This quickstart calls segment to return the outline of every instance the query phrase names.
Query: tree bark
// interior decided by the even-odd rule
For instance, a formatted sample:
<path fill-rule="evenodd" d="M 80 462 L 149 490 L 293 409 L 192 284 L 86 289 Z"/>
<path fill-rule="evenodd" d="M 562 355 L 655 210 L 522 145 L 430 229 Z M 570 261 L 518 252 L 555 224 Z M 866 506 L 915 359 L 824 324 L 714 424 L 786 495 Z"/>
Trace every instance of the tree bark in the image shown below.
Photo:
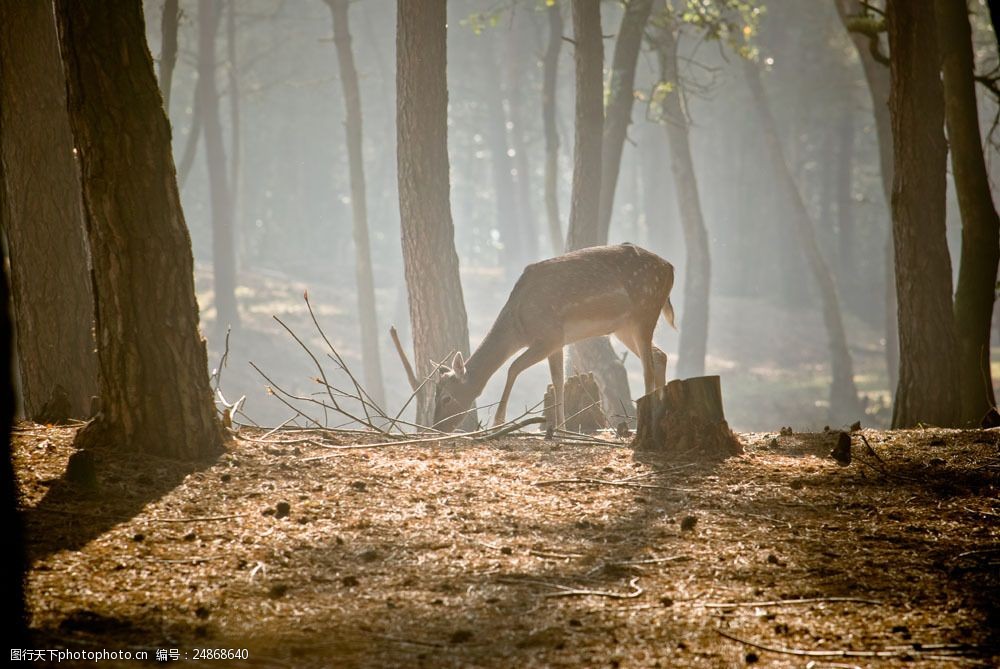
<path fill-rule="evenodd" d="M 229 178 L 231 207 L 234 230 L 238 231 L 241 211 L 241 165 L 242 155 L 239 72 L 236 48 L 237 44 L 236 27 L 236 12 L 237 0 L 230 0 L 226 5 L 226 19 L 227 77 L 230 120 L 230 145 Z M 239 260 L 243 254 L 237 253 L 235 265 L 239 267 Z"/>
<path fill-rule="evenodd" d="M 349 0 L 328 0 L 333 16 L 334 41 L 336 47 L 346 115 L 345 129 L 349 164 L 358 307 L 365 389 L 380 406 L 384 407 L 385 401 L 379 346 L 379 335 L 367 213 L 367 202 L 363 150 L 363 120 L 358 78 L 355 66 L 349 27 Z"/>
<path fill-rule="evenodd" d="M 679 212 L 685 240 L 686 256 L 684 295 L 684 309 L 681 322 L 678 361 L 678 378 L 699 377 L 704 374 L 708 332 L 711 265 L 707 230 L 704 221 L 689 140 L 689 129 L 677 61 L 677 42 L 671 26 L 664 26 L 658 33 L 661 82 L 672 84 L 673 88 L 663 100 L 663 121 L 669 141 L 672 170 Z"/>
<path fill-rule="evenodd" d="M 893 181 L 892 204 L 900 350 L 900 371 L 891 426 L 901 428 L 924 424 L 948 427 L 958 424 L 960 412 L 957 348 L 951 292 L 951 264 L 947 245 L 945 222 L 945 188 L 946 146 L 943 132 L 944 112 L 932 0 L 889 0 L 886 11 L 891 55 L 891 87 L 890 102 L 895 171 Z"/>
<path fill-rule="evenodd" d="M 996 405 L 990 366 L 990 337 L 1000 251 L 1000 223 L 993 201 L 983 153 L 976 98 L 971 33 L 966 4 L 957 0 L 935 0 L 935 14 L 942 67 L 946 124 L 952 167 L 962 222 L 962 247 L 954 309 L 959 351 L 959 366 L 961 409 L 961 425 L 976 426 L 990 408 Z"/>
<path fill-rule="evenodd" d="M 890 76 L 888 68 L 877 60 L 872 51 L 870 38 L 851 29 L 850 17 L 860 12 L 861 6 L 857 0 L 835 0 L 835 5 L 842 22 L 857 50 L 873 105 L 873 115 L 877 134 L 881 180 L 886 203 L 891 211 L 893 172 L 893 152 L 892 127 L 888 104 L 890 92 Z M 899 352 L 895 269 L 893 259 L 892 226 L 890 210 L 887 240 L 885 251 L 885 292 L 884 296 L 885 322 L 884 328 L 886 344 L 885 352 L 890 395 L 894 393 L 898 382 Z"/>
<path fill-rule="evenodd" d="M 570 218 L 566 246 L 567 252 L 601 244 L 598 226 L 598 212 L 601 182 L 601 162 L 603 118 L 603 48 L 601 30 L 599 0 L 573 0 L 572 7 L 575 46 L 574 50 L 576 93 L 574 156 L 574 167 Z M 632 404 L 626 371 L 607 338 L 601 337 L 577 343 L 571 347 L 571 365 L 578 373 L 593 372 L 604 394 L 605 409 L 609 415 L 616 414 Z"/>
<path fill-rule="evenodd" d="M 218 452 L 222 437 L 209 384 L 205 343 L 198 333 L 198 306 L 195 300 L 191 244 L 180 203 L 170 147 L 170 128 L 163 107 L 145 38 L 140 0 L 89 3 L 62 0 L 56 3 L 62 53 L 66 68 L 69 115 L 81 166 L 84 208 L 93 267 L 101 413 L 76 436 L 79 446 L 106 444 L 167 457 L 195 458 Z"/>
<path fill-rule="evenodd" d="M 236 283 L 236 267 L 231 188 L 228 182 L 227 167 L 219 110 L 219 99 L 216 80 L 216 60 L 215 47 L 221 8 L 214 0 L 199 0 L 198 9 L 199 36 L 198 57 L 198 84 L 204 134 L 212 223 L 212 240 L 214 287 L 216 314 L 215 326 L 216 336 L 223 336 L 228 328 L 239 329 L 240 323 L 235 293 Z"/>
<path fill-rule="evenodd" d="M 447 149 L 446 0 L 437 0 L 415 3 L 410 0 L 397 0 L 397 156 L 403 257 L 412 327 L 415 363 L 419 377 L 423 378 L 433 370 L 431 359 L 439 363 L 454 350 L 469 354 L 469 336 L 449 199 L 449 165 Z M 427 384 L 417 397 L 417 424 L 430 425 L 433 421 L 433 395 Z M 468 424 L 475 424 L 474 411 Z"/>
<path fill-rule="evenodd" d="M 602 244 L 607 244 L 623 150 L 628 128 L 632 121 L 636 67 L 644 30 L 652 8 L 653 0 L 628 0 L 615 43 L 609 86 L 610 93 L 605 114 L 602 142 L 602 171 L 599 201 L 599 237 Z"/>
<path fill-rule="evenodd" d="M 162 11 L 161 28 L 160 85 L 164 108 L 169 119 L 170 100 L 173 75 L 177 60 L 178 44 L 179 0 L 165 0 Z"/>
<path fill-rule="evenodd" d="M 548 42 L 543 62 L 542 108 L 546 155 L 544 185 L 547 224 L 553 255 L 561 255 L 564 250 L 563 236 L 559 211 L 558 186 L 558 169 L 559 139 L 556 118 L 556 109 L 558 65 L 563 35 L 563 22 L 559 2 L 554 2 L 547 10 L 549 33 Z"/>
<path fill-rule="evenodd" d="M 818 287 L 831 357 L 831 381 L 829 414 L 831 423 L 853 422 L 859 417 L 861 409 L 853 376 L 853 365 L 848 346 L 838 295 L 831 271 L 819 248 L 813 223 L 784 156 L 774 119 L 770 111 L 757 66 L 749 61 L 744 61 L 745 75 L 763 136 L 767 157 L 775 174 L 784 199 L 791 208 L 791 221 L 794 234 Z"/>
<path fill-rule="evenodd" d="M 0 218 L 10 258 L 10 275 L 24 416 L 42 422 L 61 422 L 71 418 L 84 419 L 89 417 L 91 398 L 97 392 L 97 362 L 92 331 L 93 305 L 77 165 L 72 153 L 73 141 L 67 116 L 65 82 L 51 3 L 38 0 L 0 3 L 0 155 L 5 177 L 0 194 Z"/>

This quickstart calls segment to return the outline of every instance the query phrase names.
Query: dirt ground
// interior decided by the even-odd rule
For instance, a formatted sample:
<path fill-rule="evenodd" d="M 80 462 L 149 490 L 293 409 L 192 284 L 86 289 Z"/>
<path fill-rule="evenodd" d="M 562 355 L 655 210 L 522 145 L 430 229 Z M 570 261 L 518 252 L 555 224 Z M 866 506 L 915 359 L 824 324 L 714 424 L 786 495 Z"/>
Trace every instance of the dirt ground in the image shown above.
<path fill-rule="evenodd" d="M 746 453 L 719 463 L 662 462 L 609 437 L 605 442 L 548 441 L 539 436 L 380 446 L 370 434 L 244 431 L 214 462 L 183 464 L 137 454 L 95 453 L 96 480 L 71 483 L 65 475 L 74 429 L 22 424 L 16 434 L 16 459 L 30 544 L 29 593 L 36 649 L 148 652 L 173 649 L 186 665 L 266 667 L 702 667 L 998 666 L 1000 662 L 1000 502 L 1000 431 L 932 430 L 854 433 L 852 464 L 841 467 L 828 455 L 837 434 L 741 434 Z M 197 649 L 247 649 L 247 660 L 193 660 Z M 94 666 L 91 662 L 63 662 L 58 666 Z"/>

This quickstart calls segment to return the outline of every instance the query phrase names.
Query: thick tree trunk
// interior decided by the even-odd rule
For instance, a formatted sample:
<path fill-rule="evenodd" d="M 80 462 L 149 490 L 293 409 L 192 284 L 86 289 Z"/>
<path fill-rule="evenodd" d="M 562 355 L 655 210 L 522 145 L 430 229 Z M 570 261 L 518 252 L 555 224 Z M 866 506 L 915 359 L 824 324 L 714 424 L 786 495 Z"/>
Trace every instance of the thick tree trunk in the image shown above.
<path fill-rule="evenodd" d="M 900 372 L 891 426 L 901 428 L 924 424 L 948 427 L 958 424 L 960 412 L 957 349 L 951 291 L 952 274 L 945 229 L 945 188 L 946 146 L 943 132 L 944 112 L 932 0 L 890 0 L 886 9 L 891 55 L 891 85 L 890 105 L 895 168 L 892 197 L 893 222 L 900 347 Z"/>
<path fill-rule="evenodd" d="M 851 30 L 850 17 L 860 12 L 861 6 L 857 0 L 835 0 L 836 9 L 857 50 L 872 101 L 878 144 L 881 179 L 886 204 L 890 211 L 886 248 L 884 309 L 885 313 L 885 324 L 884 328 L 886 345 L 885 354 L 890 395 L 894 394 L 898 381 L 899 355 L 895 269 L 893 259 L 891 208 L 893 173 L 893 152 L 892 127 L 888 104 L 890 91 L 890 76 L 888 67 L 878 61 L 872 51 L 869 38 L 858 32 Z"/>
<path fill-rule="evenodd" d="M 558 169 L 559 139 L 556 118 L 556 108 L 558 64 L 563 35 L 563 22 L 559 3 L 555 2 L 545 10 L 548 17 L 549 35 L 543 65 L 542 111 L 546 153 L 544 185 L 547 224 L 553 255 L 561 255 L 564 250 L 563 236 L 559 211 L 558 184 Z"/>
<path fill-rule="evenodd" d="M 379 347 L 379 331 L 377 320 L 376 302 L 369 236 L 363 152 L 362 111 L 357 72 L 355 67 L 349 27 L 349 0 L 330 0 L 329 4 L 333 15 L 333 28 L 346 114 L 345 128 L 350 174 L 351 198 L 359 320 L 365 385 L 365 389 L 378 404 L 384 407 L 385 401 Z"/>
<path fill-rule="evenodd" d="M 486 41 L 475 49 L 481 56 L 479 81 L 484 97 L 484 130 L 490 154 L 496 219 L 495 227 L 499 233 L 503 249 L 501 253 L 503 269 L 516 277 L 526 263 L 526 259 L 517 208 L 517 201 L 507 138 L 506 118 L 503 105 L 503 94 L 498 82 L 491 76 L 496 66 L 494 35 L 484 35 L 479 41 Z"/>
<path fill-rule="evenodd" d="M 644 30 L 652 8 L 653 0 L 630 0 L 626 5 L 615 44 L 609 83 L 609 96 L 603 128 L 602 149 L 602 171 L 599 201 L 599 237 L 602 244 L 607 244 L 623 150 L 628 128 L 632 121 L 636 67 Z"/>
<path fill-rule="evenodd" d="M 205 343 L 198 333 L 198 308 L 195 298 L 191 244 L 180 203 L 170 148 L 170 133 L 145 40 L 140 0 L 92 3 L 61 0 L 56 3 L 62 53 L 66 67 L 69 115 L 81 166 L 84 206 L 93 268 L 101 411 L 77 436 L 79 446 L 106 444 L 168 457 L 195 458 L 218 452 L 222 438 L 209 384 Z"/>
<path fill-rule="evenodd" d="M 221 8 L 214 0 L 199 0 L 198 9 L 199 44 L 198 49 L 198 84 L 204 132 L 212 223 L 212 238 L 214 289 L 216 311 L 215 336 L 223 336 L 227 328 L 239 329 L 240 322 L 235 294 L 236 282 L 236 267 L 231 188 L 228 182 L 227 165 L 219 109 L 219 99 L 216 80 L 216 59 L 215 48 Z"/>
<path fill-rule="evenodd" d="M 676 38 L 671 27 L 667 26 L 658 31 L 661 81 L 673 84 L 673 89 L 663 101 L 664 123 L 669 142 L 673 177 L 681 222 L 684 234 L 686 253 L 684 308 L 681 322 L 678 358 L 678 378 L 699 377 L 704 374 L 708 332 L 711 267 L 707 229 L 704 222 L 689 140 L 688 121 L 683 103 L 683 90 L 678 73 Z"/>
<path fill-rule="evenodd" d="M 25 600 L 25 575 L 27 567 L 26 544 L 21 509 L 21 497 L 13 463 L 13 452 L 11 434 L 15 415 L 15 385 L 13 377 L 13 325 L 10 320 L 10 302 L 6 274 L 0 271 L 0 439 L 3 445 L 0 449 L 0 519 L 3 523 L 8 548 L 0 583 L 0 599 L 3 603 L 0 621 L 12 647 L 23 648 L 29 644 L 27 612 Z M 47 10 L 49 29 L 54 32 L 51 6 L 48 2 L 19 3 L 20 5 L 35 4 Z M 5 188 L 4 163 L 0 160 L 0 189 Z M 6 24 L 8 17 L 4 7 L 0 7 L 0 22 Z M 5 54 L 4 60 L 0 60 L 0 79 L 4 77 Z M 4 33 L 0 44 L 12 46 Z M 0 120 L 0 136 L 4 131 L 4 124 Z M 0 252 L 0 264 L 6 256 Z M 0 220 L 6 215 L 0 210 Z M 48 45 L 53 46 L 51 37 Z"/>
<path fill-rule="evenodd" d="M 962 221 L 962 247 L 954 309 L 959 351 L 959 367 L 962 425 L 977 425 L 991 406 L 996 406 L 990 366 L 990 337 L 1000 251 L 1000 222 L 993 202 L 983 153 L 976 99 L 971 33 L 966 4 L 957 0 L 935 0 L 935 15 L 942 66 L 947 133 L 955 184 Z"/>
<path fill-rule="evenodd" d="M 437 0 L 415 3 L 410 0 L 397 0 L 397 152 L 402 244 L 417 374 L 421 379 L 433 370 L 431 360 L 441 362 L 453 351 L 469 354 L 469 336 L 449 199 L 449 166 L 447 148 L 446 1 Z M 417 398 L 417 422 L 426 425 L 433 423 L 433 394 L 426 385 Z M 475 424 L 474 411 L 466 424 Z"/>
<path fill-rule="evenodd" d="M 178 44 L 179 0 L 164 0 L 161 22 L 161 49 L 159 75 L 164 108 L 169 119 L 170 100 L 173 75 L 177 60 Z"/>
<path fill-rule="evenodd" d="M 91 398 L 97 392 L 97 362 L 92 331 L 93 304 L 79 188 L 79 173 L 72 153 L 73 141 L 67 116 L 65 82 L 51 3 L 38 0 L 0 3 L 0 158 L 6 176 L 0 192 L 0 218 L 10 257 L 10 273 L 24 414 L 29 418 L 49 423 L 89 417 Z"/>
<path fill-rule="evenodd" d="M 603 244 L 599 232 L 598 212 L 601 181 L 601 162 L 603 118 L 603 51 L 599 0 L 573 0 L 572 7 L 575 46 L 574 51 L 576 89 L 574 157 L 574 167 L 570 219 L 566 245 L 568 251 Z M 578 373 L 593 372 L 603 392 L 606 412 L 617 415 L 632 404 L 626 372 L 606 336 L 574 344 L 571 348 L 571 365 Z"/>
<path fill-rule="evenodd" d="M 848 346 L 838 295 L 831 271 L 819 248 L 813 223 L 784 156 L 774 119 L 770 111 L 757 66 L 749 61 L 744 61 L 745 75 L 763 136 L 766 153 L 784 197 L 790 208 L 793 232 L 818 287 L 831 358 L 830 421 L 836 424 L 855 421 L 859 416 L 861 410 L 853 375 L 853 365 Z"/>

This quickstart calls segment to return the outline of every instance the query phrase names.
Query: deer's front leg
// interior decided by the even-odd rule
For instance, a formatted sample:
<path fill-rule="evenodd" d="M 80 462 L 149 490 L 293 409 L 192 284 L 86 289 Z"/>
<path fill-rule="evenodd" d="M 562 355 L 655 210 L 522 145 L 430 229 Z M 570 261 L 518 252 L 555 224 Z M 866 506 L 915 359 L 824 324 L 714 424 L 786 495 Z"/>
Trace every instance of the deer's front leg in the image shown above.
<path fill-rule="evenodd" d="M 564 383 L 564 352 L 562 346 L 548 357 L 549 366 L 554 390 L 554 399 L 555 403 L 554 412 L 555 419 L 554 424 L 554 428 L 562 430 L 565 426 Z"/>
<path fill-rule="evenodd" d="M 503 424 L 506 420 L 506 410 L 509 397 L 513 384 L 519 374 L 529 367 L 539 362 L 546 357 L 551 349 L 538 345 L 532 345 L 514 360 L 509 368 L 506 382 L 494 419 L 494 426 Z"/>

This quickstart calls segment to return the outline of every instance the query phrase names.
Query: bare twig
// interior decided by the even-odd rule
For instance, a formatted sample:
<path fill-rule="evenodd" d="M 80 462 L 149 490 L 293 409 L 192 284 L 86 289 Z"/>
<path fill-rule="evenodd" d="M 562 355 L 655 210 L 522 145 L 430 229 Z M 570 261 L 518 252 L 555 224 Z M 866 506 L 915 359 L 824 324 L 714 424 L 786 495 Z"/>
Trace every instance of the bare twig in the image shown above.
<path fill-rule="evenodd" d="M 415 392 L 419 389 L 419 385 L 410 362 L 400 341 L 397 330 L 394 326 L 390 326 L 389 333 L 400 358 L 408 381 L 412 390 Z"/>
<path fill-rule="evenodd" d="M 541 580 L 531 579 L 503 578 L 497 580 L 502 583 L 515 584 L 537 584 L 557 590 L 559 591 L 543 595 L 548 598 L 576 596 L 596 596 L 617 599 L 634 599 L 644 594 L 644 589 L 636 584 L 640 577 L 633 577 L 628 584 L 632 591 L 625 593 L 610 591 L 575 588 Z"/>
<path fill-rule="evenodd" d="M 608 480 L 592 478 L 565 478 L 537 481 L 531 484 L 534 486 L 539 487 L 551 485 L 566 484 L 577 484 L 604 485 L 616 487 L 623 487 L 641 489 L 659 489 L 680 492 L 696 492 L 696 489 L 674 487 L 658 485 L 637 483 L 625 480 Z"/>
<path fill-rule="evenodd" d="M 732 609 L 744 607 L 764 607 L 807 604 L 818 603 L 858 603 L 874 605 L 880 605 L 884 602 L 869 599 L 849 597 L 815 597 L 810 598 L 741 602 L 731 602 L 705 603 L 701 605 L 705 608 L 724 609 Z"/>
<path fill-rule="evenodd" d="M 720 629 L 715 629 L 716 633 L 723 637 L 742 644 L 770 652 L 801 657 L 830 658 L 899 658 L 921 653 L 921 647 L 918 643 L 905 648 L 900 647 L 891 649 L 873 650 L 811 650 L 773 646 L 741 638 Z M 971 653 L 974 649 L 971 645 L 953 649 L 955 655 Z M 955 659 L 950 653 L 948 659 Z M 923 657 L 930 659 L 930 655 L 923 655 Z M 937 650 L 936 654 L 941 654 L 941 650 Z"/>
<path fill-rule="evenodd" d="M 146 519 L 147 522 L 166 523 L 188 523 L 211 522 L 227 520 L 244 517 L 247 514 L 234 514 L 232 515 L 206 516 L 200 517 L 170 518 L 154 518 Z"/>

